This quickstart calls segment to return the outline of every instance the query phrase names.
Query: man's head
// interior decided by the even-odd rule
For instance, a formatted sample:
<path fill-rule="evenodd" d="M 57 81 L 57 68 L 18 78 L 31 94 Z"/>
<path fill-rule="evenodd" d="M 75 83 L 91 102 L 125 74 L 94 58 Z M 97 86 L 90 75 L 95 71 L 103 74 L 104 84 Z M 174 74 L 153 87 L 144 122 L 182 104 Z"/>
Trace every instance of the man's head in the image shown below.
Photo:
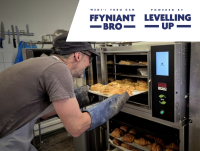
<path fill-rule="evenodd" d="M 73 76 L 74 77 L 78 77 L 76 78 L 82 77 L 82 76 L 84 72 L 85 68 L 89 66 L 91 62 L 93 57 L 98 55 L 94 49 L 92 49 L 91 44 L 87 42 L 66 42 L 66 37 L 67 39 L 68 32 L 65 33 L 57 37 L 54 41 L 52 49 L 52 54 L 55 55 L 61 59 L 59 60 L 61 60 L 66 63 L 71 72 Z"/>

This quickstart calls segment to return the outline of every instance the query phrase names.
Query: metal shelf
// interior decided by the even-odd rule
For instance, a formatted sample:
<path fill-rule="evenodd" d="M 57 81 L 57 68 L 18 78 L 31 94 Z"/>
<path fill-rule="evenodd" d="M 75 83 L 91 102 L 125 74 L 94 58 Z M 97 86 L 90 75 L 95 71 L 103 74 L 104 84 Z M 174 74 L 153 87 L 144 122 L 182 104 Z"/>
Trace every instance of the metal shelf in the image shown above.
<path fill-rule="evenodd" d="M 128 77 L 132 77 L 143 78 L 148 78 L 148 76 L 143 76 L 131 75 L 124 74 L 118 73 L 113 73 L 116 75 Z"/>
<path fill-rule="evenodd" d="M 128 65 L 124 64 L 115 63 L 115 65 L 119 65 L 128 66 L 143 66 L 147 67 L 147 65 L 140 64 L 140 63 Z"/>

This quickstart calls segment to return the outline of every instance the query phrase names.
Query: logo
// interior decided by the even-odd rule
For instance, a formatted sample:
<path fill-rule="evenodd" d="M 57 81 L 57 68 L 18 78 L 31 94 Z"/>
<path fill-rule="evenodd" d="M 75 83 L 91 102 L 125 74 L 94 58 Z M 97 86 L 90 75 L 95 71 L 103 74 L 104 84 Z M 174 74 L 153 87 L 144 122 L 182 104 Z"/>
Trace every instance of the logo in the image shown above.
<path fill-rule="evenodd" d="M 165 95 L 161 94 L 159 96 L 160 100 L 159 103 L 163 105 L 167 104 L 166 103 L 165 98 L 167 97 Z"/>
<path fill-rule="evenodd" d="M 167 91 L 167 84 L 165 83 L 158 82 L 158 90 Z"/>

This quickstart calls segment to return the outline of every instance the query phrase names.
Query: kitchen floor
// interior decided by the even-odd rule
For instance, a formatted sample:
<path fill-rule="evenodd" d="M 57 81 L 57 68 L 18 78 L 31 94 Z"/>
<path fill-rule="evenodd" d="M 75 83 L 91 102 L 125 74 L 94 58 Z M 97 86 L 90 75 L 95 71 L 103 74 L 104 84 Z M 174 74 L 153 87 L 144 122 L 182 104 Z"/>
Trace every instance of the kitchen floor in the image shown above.
<path fill-rule="evenodd" d="M 41 138 L 43 142 L 42 144 L 42 148 L 40 149 L 39 139 L 38 137 L 35 139 L 36 149 L 38 149 L 38 151 L 75 151 L 74 148 L 73 141 L 73 137 L 64 129 L 60 129 L 62 130 L 59 130 L 55 132 L 42 136 L 42 138 Z"/>

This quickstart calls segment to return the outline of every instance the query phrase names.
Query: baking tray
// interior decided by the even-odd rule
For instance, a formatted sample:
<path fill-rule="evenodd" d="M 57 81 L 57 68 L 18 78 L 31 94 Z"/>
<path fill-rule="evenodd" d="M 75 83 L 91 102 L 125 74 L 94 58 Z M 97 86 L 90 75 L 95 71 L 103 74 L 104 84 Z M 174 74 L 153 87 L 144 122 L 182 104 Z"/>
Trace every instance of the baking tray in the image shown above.
<path fill-rule="evenodd" d="M 147 147 L 141 146 L 133 142 L 134 143 L 129 143 L 125 142 L 125 143 L 130 145 L 142 151 L 150 151 Z M 109 139 L 109 142 L 114 146 L 124 151 L 131 151 L 129 149 L 123 148 L 125 147 L 115 145 L 111 139 Z M 117 139 L 123 142 L 120 138 L 115 138 Z"/>
<path fill-rule="evenodd" d="M 108 94 L 100 93 L 100 91 L 93 91 L 89 90 L 89 92 L 100 96 L 109 97 L 113 95 L 114 94 Z M 133 96 L 147 92 L 149 91 L 139 91 L 135 90 L 131 92 L 134 94 L 129 97 Z"/>

